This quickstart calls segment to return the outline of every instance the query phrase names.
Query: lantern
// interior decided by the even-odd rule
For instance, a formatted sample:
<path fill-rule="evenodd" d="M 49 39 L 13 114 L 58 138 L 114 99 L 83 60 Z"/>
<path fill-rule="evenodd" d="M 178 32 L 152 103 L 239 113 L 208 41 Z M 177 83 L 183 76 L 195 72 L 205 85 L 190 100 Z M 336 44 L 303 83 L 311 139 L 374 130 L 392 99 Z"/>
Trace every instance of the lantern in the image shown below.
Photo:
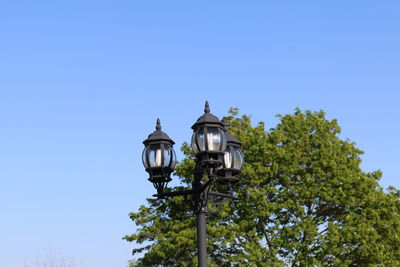
<path fill-rule="evenodd" d="M 202 164 L 216 166 L 222 163 L 222 157 L 226 148 L 226 137 L 224 131 L 224 125 L 217 117 L 210 113 L 209 103 L 206 101 L 204 110 L 205 114 L 200 117 L 192 127 L 194 132 L 192 136 L 191 145 L 192 149 L 200 160 Z"/>
<path fill-rule="evenodd" d="M 173 149 L 174 141 L 170 139 L 168 135 L 161 130 L 160 120 L 157 118 L 156 130 L 151 134 L 148 137 L 143 143 L 145 147 L 142 154 L 142 158 L 143 164 L 146 170 L 149 174 L 149 181 L 152 182 L 158 193 L 162 193 L 168 182 L 172 180 L 170 176 L 175 166 L 176 161 L 176 157 L 175 153 Z"/>
<path fill-rule="evenodd" d="M 241 142 L 237 138 L 230 134 L 226 132 L 227 142 L 226 150 L 223 157 L 223 164 L 222 168 L 218 170 L 218 174 L 224 178 L 230 180 L 238 180 L 234 176 L 240 173 L 244 160 L 244 153 L 240 150 Z"/>

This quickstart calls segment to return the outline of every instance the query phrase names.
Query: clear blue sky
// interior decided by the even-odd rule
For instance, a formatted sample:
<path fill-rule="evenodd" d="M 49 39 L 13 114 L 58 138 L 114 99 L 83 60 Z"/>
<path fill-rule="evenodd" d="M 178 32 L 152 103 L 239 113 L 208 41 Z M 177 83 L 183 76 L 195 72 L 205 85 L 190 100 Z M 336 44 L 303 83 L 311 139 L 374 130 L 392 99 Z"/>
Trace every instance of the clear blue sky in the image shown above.
<path fill-rule="evenodd" d="M 120 239 L 123 235 L 135 232 L 135 227 L 128 217 L 128 212 L 136 210 L 154 191 L 141 164 L 142 141 L 153 131 L 156 118 L 160 117 L 164 130 L 179 144 L 190 139 L 192 123 L 202 114 L 204 102 L 208 98 L 214 115 L 223 116 L 230 107 L 239 107 L 242 113 L 251 114 L 254 121 L 265 121 L 268 129 L 276 124 L 276 113 L 291 113 L 296 108 L 326 111 L 328 118 L 337 118 L 342 128 L 342 138 L 351 138 L 365 153 L 362 166 L 367 171 L 381 169 L 384 173 L 381 185 L 400 187 L 398 172 L 400 144 L 399 138 L 400 62 L 400 5 L 398 1 L 74 1 L 31 1 L 1 0 L 0 6 L 0 267 L 19 267 L 33 262 L 47 252 L 49 246 L 79 267 L 124 267 L 134 245 Z"/>

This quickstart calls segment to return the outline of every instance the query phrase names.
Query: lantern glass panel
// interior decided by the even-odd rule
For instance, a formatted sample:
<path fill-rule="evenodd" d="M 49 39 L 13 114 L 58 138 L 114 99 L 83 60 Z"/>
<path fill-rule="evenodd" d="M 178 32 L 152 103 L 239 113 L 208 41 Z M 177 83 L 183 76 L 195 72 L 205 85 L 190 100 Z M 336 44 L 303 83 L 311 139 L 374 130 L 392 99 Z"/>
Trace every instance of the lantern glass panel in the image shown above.
<path fill-rule="evenodd" d="M 169 166 L 171 165 L 171 161 L 173 158 L 172 154 L 172 150 L 168 145 L 164 145 L 164 166 Z"/>
<path fill-rule="evenodd" d="M 224 139 L 226 144 L 225 136 L 224 132 L 220 129 L 219 128 L 215 128 L 209 127 L 207 130 L 207 134 L 208 150 L 211 151 L 223 151 L 226 149 L 222 146 L 221 148 L 221 142 L 223 145 Z"/>
<path fill-rule="evenodd" d="M 234 160 L 233 164 L 233 168 L 235 169 L 239 169 L 239 171 L 242 167 L 243 162 L 244 160 L 244 156 L 242 151 L 238 148 L 234 148 L 233 157 Z"/>
<path fill-rule="evenodd" d="M 162 165 L 162 153 L 160 145 L 151 145 L 149 148 L 149 159 L 150 167 L 161 167 Z"/>
<path fill-rule="evenodd" d="M 224 158 L 224 162 L 225 168 L 232 168 L 232 152 L 229 148 L 226 152 L 225 150 Z"/>
<path fill-rule="evenodd" d="M 146 146 L 142 153 L 142 160 L 143 164 L 146 169 L 149 167 L 147 162 L 146 157 L 147 148 Z"/>
<path fill-rule="evenodd" d="M 192 136 L 191 145 L 193 152 L 196 154 L 199 152 L 197 147 L 196 140 L 196 132 L 194 132 Z"/>
<path fill-rule="evenodd" d="M 170 166 L 171 170 L 172 169 L 175 167 L 176 163 L 176 155 L 174 150 L 172 147 L 170 148 L 172 152 L 171 157 L 172 155 Z"/>
<path fill-rule="evenodd" d="M 224 131 L 220 130 L 221 135 L 221 139 L 222 145 L 221 151 L 225 151 L 227 146 L 227 139 L 226 135 Z"/>
<path fill-rule="evenodd" d="M 199 152 L 200 151 L 204 151 L 206 150 L 205 145 L 205 144 L 204 127 L 200 127 L 196 132 L 197 142 Z"/>
<path fill-rule="evenodd" d="M 172 170 L 175 166 L 176 162 L 176 156 L 175 152 L 171 146 L 165 144 L 164 147 L 164 167 L 170 167 Z"/>

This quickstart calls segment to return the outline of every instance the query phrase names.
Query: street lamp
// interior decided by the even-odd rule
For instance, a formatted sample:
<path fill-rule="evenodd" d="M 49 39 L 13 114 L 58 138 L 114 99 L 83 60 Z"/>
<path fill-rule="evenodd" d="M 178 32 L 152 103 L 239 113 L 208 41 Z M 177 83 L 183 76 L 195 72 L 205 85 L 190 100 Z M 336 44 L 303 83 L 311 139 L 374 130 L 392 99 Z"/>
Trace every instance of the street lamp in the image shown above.
<path fill-rule="evenodd" d="M 161 131 L 161 126 L 160 121 L 161 120 L 157 119 L 156 127 L 156 131 L 149 135 L 147 139 L 143 143 L 145 147 L 142 154 L 142 161 L 144 166 L 146 170 L 149 174 L 149 181 L 153 183 L 154 187 L 157 189 L 157 193 L 162 193 L 164 189 L 171 180 L 170 175 L 173 171 L 176 161 L 176 156 L 173 147 L 174 143 L 165 132 Z"/>
<path fill-rule="evenodd" d="M 209 168 L 215 167 L 220 165 L 222 158 L 221 158 L 225 151 L 227 142 L 226 137 L 224 130 L 224 125 L 217 117 L 210 113 L 210 109 L 208 103 L 206 101 L 204 112 L 205 112 L 196 122 L 192 127 L 194 132 L 192 136 L 191 146 L 196 155 L 197 159 L 205 166 Z"/>
<path fill-rule="evenodd" d="M 241 143 L 234 137 L 225 131 L 225 124 L 210 112 L 209 104 L 206 101 L 205 106 L 204 113 L 196 122 L 192 127 L 193 131 L 191 146 L 196 156 L 196 164 L 194 170 L 194 178 L 191 189 L 179 191 L 163 192 L 167 185 L 172 180 L 170 176 L 175 166 L 176 158 L 173 148 L 174 143 L 167 134 L 162 131 L 159 119 L 157 121 L 156 130 L 143 142 L 145 146 L 142 156 L 143 165 L 149 174 L 149 180 L 157 190 L 155 197 L 162 198 L 191 195 L 193 200 L 193 208 L 197 221 L 198 267 L 207 267 L 206 228 L 206 216 L 208 209 L 209 196 L 218 196 L 226 198 L 233 198 L 230 189 L 228 193 L 216 192 L 211 192 L 210 188 L 214 181 L 229 185 L 233 182 L 239 180 L 234 176 L 239 174 L 244 161 L 244 155 L 240 148 Z"/>
<path fill-rule="evenodd" d="M 234 176 L 241 172 L 242 166 L 244 162 L 244 154 L 240 149 L 241 143 L 236 137 L 228 133 L 225 133 L 227 140 L 227 144 L 226 149 L 223 156 L 223 163 L 222 167 L 216 172 L 221 176 L 222 176 L 224 180 L 233 181 L 239 180 Z"/>

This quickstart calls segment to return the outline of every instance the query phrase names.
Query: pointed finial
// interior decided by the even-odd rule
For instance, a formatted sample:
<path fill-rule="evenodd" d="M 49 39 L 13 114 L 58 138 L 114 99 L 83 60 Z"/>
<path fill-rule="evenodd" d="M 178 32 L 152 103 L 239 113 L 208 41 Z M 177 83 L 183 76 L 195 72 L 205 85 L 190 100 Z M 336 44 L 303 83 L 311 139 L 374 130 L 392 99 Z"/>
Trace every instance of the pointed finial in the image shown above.
<path fill-rule="evenodd" d="M 204 112 L 206 113 L 210 113 L 210 110 L 208 101 L 206 101 L 205 104 Z"/>
<path fill-rule="evenodd" d="M 157 118 L 156 126 L 156 130 L 159 131 L 161 130 L 161 127 L 160 120 L 161 119 Z"/>

